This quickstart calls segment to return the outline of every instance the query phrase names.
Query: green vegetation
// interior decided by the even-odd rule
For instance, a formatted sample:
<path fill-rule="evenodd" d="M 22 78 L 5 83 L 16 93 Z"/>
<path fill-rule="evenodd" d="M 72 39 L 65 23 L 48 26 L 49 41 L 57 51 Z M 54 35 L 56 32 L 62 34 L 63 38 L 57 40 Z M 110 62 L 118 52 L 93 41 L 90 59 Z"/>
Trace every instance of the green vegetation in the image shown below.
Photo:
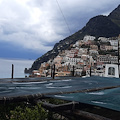
<path fill-rule="evenodd" d="M 41 106 L 42 105 L 38 104 L 35 106 L 30 108 L 28 107 L 23 108 L 19 106 L 15 108 L 16 109 L 9 112 L 11 113 L 10 120 L 45 120 L 46 119 L 48 114 L 47 113 Z"/>
<path fill-rule="evenodd" d="M 0 104 L 0 120 L 58 120 L 60 119 L 56 117 L 56 115 L 59 116 L 60 116 L 60 115 L 48 110 L 44 109 L 41 105 L 40 103 L 35 105 L 29 104 L 31 103 L 24 102 L 20 102 L 18 103 L 12 103 Z M 48 102 L 54 104 L 63 104 L 67 102 L 63 100 L 61 100 L 50 98 L 51 99 L 46 99 L 43 101 Z"/>
<path fill-rule="evenodd" d="M 46 101 L 52 104 L 55 104 L 56 105 L 68 103 L 68 101 L 62 100 L 51 98 L 47 99 L 46 100 Z"/>
<path fill-rule="evenodd" d="M 42 108 L 40 104 L 35 105 L 35 106 L 30 105 L 30 104 L 25 103 L 21 102 L 23 103 L 12 103 L 5 105 L 0 105 L 0 120 L 46 120 L 44 119 L 48 118 L 48 113 L 44 110 L 46 109 Z"/>

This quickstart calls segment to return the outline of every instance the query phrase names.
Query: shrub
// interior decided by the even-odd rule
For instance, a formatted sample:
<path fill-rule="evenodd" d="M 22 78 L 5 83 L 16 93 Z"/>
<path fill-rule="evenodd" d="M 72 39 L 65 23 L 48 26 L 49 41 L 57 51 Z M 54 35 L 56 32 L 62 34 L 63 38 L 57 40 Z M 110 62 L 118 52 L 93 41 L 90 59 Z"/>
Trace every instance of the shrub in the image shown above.
<path fill-rule="evenodd" d="M 19 106 L 15 108 L 15 110 L 10 111 L 11 115 L 10 120 L 45 120 L 46 119 L 48 114 L 47 113 L 41 106 L 42 105 L 38 104 L 36 106 L 29 108 L 31 107 L 27 107 L 23 108 Z"/>

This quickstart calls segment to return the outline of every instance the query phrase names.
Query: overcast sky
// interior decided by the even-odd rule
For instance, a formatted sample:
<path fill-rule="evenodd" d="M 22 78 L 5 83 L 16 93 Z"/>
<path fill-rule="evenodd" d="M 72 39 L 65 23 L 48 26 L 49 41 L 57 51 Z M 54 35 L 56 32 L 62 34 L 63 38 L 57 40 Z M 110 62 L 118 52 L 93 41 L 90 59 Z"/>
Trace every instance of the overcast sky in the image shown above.
<path fill-rule="evenodd" d="M 90 18 L 95 16 L 98 15 L 107 15 L 120 4 L 119 0 L 0 0 L 0 57 L 5 58 L 16 58 L 35 59 L 39 57 L 47 51 L 52 49 L 55 43 L 76 32 L 82 28 L 87 23 Z"/>

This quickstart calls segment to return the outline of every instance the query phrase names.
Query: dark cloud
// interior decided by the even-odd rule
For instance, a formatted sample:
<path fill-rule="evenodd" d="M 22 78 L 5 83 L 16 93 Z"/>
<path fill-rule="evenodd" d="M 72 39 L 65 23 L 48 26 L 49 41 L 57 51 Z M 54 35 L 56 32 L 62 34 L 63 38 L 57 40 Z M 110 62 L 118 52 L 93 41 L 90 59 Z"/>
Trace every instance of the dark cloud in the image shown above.
<path fill-rule="evenodd" d="M 13 48 L 12 51 L 14 51 L 16 45 L 17 47 L 18 48 L 22 48 L 23 55 L 24 54 L 29 53 L 25 51 L 31 51 L 31 53 L 38 55 L 38 57 L 48 51 L 52 49 L 55 43 L 76 32 L 82 28 L 87 23 L 90 18 L 100 14 L 107 15 L 114 9 L 118 6 L 119 2 L 118 0 L 87 0 L 56 0 L 23 0 L 25 1 L 19 0 L 10 0 L 12 1 L 5 0 L 1 0 L 0 3 L 0 9 L 3 11 L 0 11 L 0 42 L 4 43 L 11 44 L 12 48 Z M 6 50 L 1 47 L 1 51 L 3 49 L 4 51 Z M 9 50 L 12 49 L 8 47 Z M 7 51 L 7 46 L 6 49 Z"/>

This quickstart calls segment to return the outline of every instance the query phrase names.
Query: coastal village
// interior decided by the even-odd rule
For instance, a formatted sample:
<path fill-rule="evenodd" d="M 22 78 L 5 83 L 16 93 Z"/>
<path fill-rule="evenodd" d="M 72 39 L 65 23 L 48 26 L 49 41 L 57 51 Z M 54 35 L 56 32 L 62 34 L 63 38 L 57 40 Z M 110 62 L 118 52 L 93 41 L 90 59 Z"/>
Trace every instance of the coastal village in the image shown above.
<path fill-rule="evenodd" d="M 35 60 L 31 67 L 28 69 L 26 68 L 24 70 L 26 74 L 25 78 L 14 77 L 14 64 L 12 64 L 12 73 L 11 73 L 11 78 L 2 78 L 0 79 L 0 120 L 120 120 L 120 5 L 115 9 L 108 16 L 98 15 L 90 19 L 86 25 L 82 29 L 55 44 L 52 50 L 49 51 Z M 24 45 L 27 39 L 29 40 L 29 44 L 32 41 L 32 37 L 34 41 L 32 43 L 36 43 L 31 46 L 40 48 L 38 51 L 42 52 L 41 47 L 37 41 L 38 37 L 42 44 L 42 47 L 45 44 L 46 47 L 48 44 L 42 41 L 46 39 L 49 41 L 49 46 L 54 44 L 49 41 L 51 39 L 59 40 L 61 35 L 63 34 L 63 37 L 68 32 L 64 31 L 60 26 L 58 27 L 56 26 L 58 22 L 55 22 L 55 16 L 53 15 L 57 13 L 57 11 L 54 12 L 53 7 L 50 4 L 52 3 L 47 1 L 47 4 L 45 4 L 45 8 L 50 8 L 50 13 L 46 14 L 46 9 L 41 9 L 42 7 L 44 8 L 44 3 L 40 1 L 40 5 L 39 2 L 31 4 L 31 1 L 28 0 L 22 8 L 26 5 L 30 5 L 25 7 L 30 8 L 34 14 L 33 16 L 37 20 L 37 23 L 42 23 L 41 25 L 38 24 L 30 24 L 30 26 L 28 26 L 29 23 L 35 23 L 35 20 L 32 19 L 32 22 L 29 21 L 26 27 L 26 24 L 24 23 L 25 27 L 23 26 L 24 31 L 20 31 L 22 26 L 20 27 L 19 33 L 26 32 L 27 29 L 24 28 L 31 28 L 29 37 L 25 34 L 25 42 L 18 33 L 13 34 L 14 31 L 11 32 L 9 35 L 9 24 L 5 24 L 8 25 L 8 32 L 4 28 L 2 33 L 6 34 L 10 38 L 1 40 L 9 40 L 11 42 L 11 33 L 14 35 L 16 39 L 16 35 L 19 36 L 18 39 L 24 41 Z M 73 27 L 74 23 L 77 25 L 74 20 L 75 19 L 78 20 L 78 17 L 82 15 L 87 20 L 86 17 L 78 12 L 76 12 L 77 8 L 83 7 L 83 14 L 87 15 L 92 13 L 93 16 L 94 12 L 98 10 L 105 14 L 108 13 L 113 5 L 113 3 L 104 1 L 108 7 L 108 8 L 102 11 L 101 5 L 106 8 L 105 4 L 98 5 L 98 2 L 93 4 L 94 7 L 91 7 L 86 1 L 84 5 L 86 4 L 87 6 L 83 6 L 82 2 L 74 1 L 73 2 L 75 7 L 67 7 L 72 4 L 70 2 L 65 2 L 66 6 L 66 9 L 70 14 L 67 14 L 69 17 L 66 17 L 72 20 L 71 22 Z M 7 73 L 6 70 L 9 69 L 7 60 L 3 60 L 6 66 L 1 67 L 1 69 L 6 68 L 4 73 Z M 62 26 L 62 20 L 59 13 L 57 14 L 57 18 Z M 69 16 L 71 13 L 70 10 L 72 10 L 78 17 L 73 17 Z M 20 3 L 15 4 L 7 4 L 12 5 L 12 11 L 14 7 L 17 8 L 16 5 Z M 26 18 L 31 16 L 26 14 L 31 12 L 25 12 Z M 21 63 L 18 68 L 18 72 L 20 72 Z M 27 64 L 27 62 L 22 61 L 23 65 Z M 85 10 L 87 8 L 89 12 L 86 14 Z M 65 18 L 61 8 L 60 10 L 63 16 Z M 45 15 L 45 21 L 41 22 Z M 51 22 L 53 21 L 55 27 L 53 27 Z M 60 6 L 57 0 L 56 1 L 60 9 Z M 52 17 L 49 17 L 48 14 L 52 14 Z M 39 22 L 36 18 L 41 18 Z M 50 27 L 48 23 L 50 18 Z M 10 44 L 5 43 L 5 46 Z M 18 50 L 15 49 L 18 55 Z M 50 36 L 46 36 L 48 33 Z M 38 35 L 35 38 L 34 35 Z M 14 61 L 12 59 L 10 63 Z M 79 4 L 77 6 L 75 3 Z M 83 21 L 79 19 L 80 22 Z M 43 27 L 45 22 L 45 27 Z M 4 24 L 1 27 L 4 27 Z M 13 26 L 13 29 L 16 28 Z M 38 27 L 35 29 L 35 26 Z M 48 50 L 48 47 L 45 49 Z M 7 53 L 2 51 L 0 52 Z M 76 10 L 71 8 L 75 8 Z M 53 34 L 54 32 L 57 34 Z M 4 45 L 1 41 L 2 45 Z M 10 53 L 12 55 L 11 50 Z M 54 12 L 54 14 L 51 13 Z M 34 34 L 31 33 L 34 32 Z M 58 37 L 56 36 L 58 34 Z"/>
<path fill-rule="evenodd" d="M 52 60 L 52 59 L 46 62 L 42 63 L 39 69 L 40 70 L 33 70 L 32 75 L 30 76 L 45 77 L 51 77 L 52 66 L 54 65 L 55 67 L 55 76 L 82 76 L 84 75 L 89 76 L 91 70 L 91 74 L 95 76 L 104 76 L 105 74 L 105 65 L 108 64 L 118 64 L 118 42 L 120 39 L 120 34 L 119 37 L 113 37 L 109 38 L 101 37 L 97 38 L 93 36 L 87 35 L 85 36 L 84 36 L 83 40 L 79 40 L 74 44 L 70 45 L 69 49 L 60 51 L 58 55 Z M 67 44 L 66 42 L 65 44 Z M 73 72 L 74 70 L 74 74 Z"/>

